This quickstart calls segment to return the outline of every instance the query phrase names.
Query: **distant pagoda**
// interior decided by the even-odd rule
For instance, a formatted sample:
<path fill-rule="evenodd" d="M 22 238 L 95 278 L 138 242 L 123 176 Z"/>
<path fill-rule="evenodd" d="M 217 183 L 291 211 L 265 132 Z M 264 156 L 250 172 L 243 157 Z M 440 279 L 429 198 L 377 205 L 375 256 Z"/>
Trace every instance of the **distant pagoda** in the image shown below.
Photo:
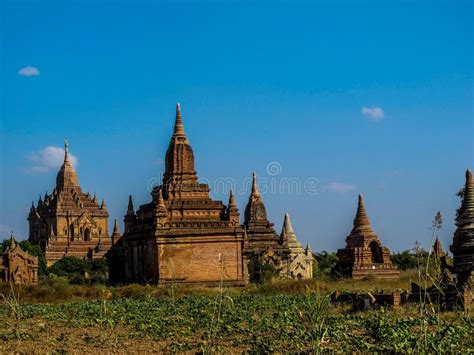
<path fill-rule="evenodd" d="M 282 230 L 280 237 L 280 244 L 285 250 L 286 248 L 288 254 L 286 258 L 287 263 L 286 267 L 283 271 L 287 277 L 297 279 L 311 279 L 313 276 L 313 254 L 309 242 L 305 249 L 302 244 L 298 240 L 296 235 L 293 229 L 290 217 L 288 213 L 286 213 L 284 219 Z"/>
<path fill-rule="evenodd" d="M 111 242 L 108 232 L 108 219 L 109 215 L 104 201 L 99 205 L 96 195 L 92 196 L 88 193 L 84 193 L 79 185 L 77 174 L 69 158 L 68 144 L 66 140 L 64 161 L 56 177 L 56 185 L 51 194 L 45 193 L 43 200 L 40 196 L 36 207 L 33 203 L 28 216 L 29 226 L 29 241 L 33 244 L 39 245 L 45 252 L 48 266 L 66 256 L 72 256 L 85 259 L 91 259 L 102 258 L 110 248 Z"/>
<path fill-rule="evenodd" d="M 453 242 L 450 249 L 453 254 L 453 258 L 454 266 L 453 271 L 457 276 L 460 281 L 463 280 L 472 282 L 472 275 L 474 268 L 474 183 L 471 169 L 466 170 L 466 178 L 461 206 L 457 213 L 456 222 L 457 228 L 454 235 Z"/>
<path fill-rule="evenodd" d="M 442 245 L 438 238 L 439 237 L 437 237 L 432 247 L 432 250 L 433 254 L 436 258 L 440 258 L 445 256 L 445 253 L 442 247 Z"/>
<path fill-rule="evenodd" d="M 339 259 L 339 269 L 346 275 L 356 279 L 361 279 L 371 274 L 375 278 L 399 278 L 399 270 L 390 262 L 390 252 L 388 248 L 383 247 L 378 237 L 372 229 L 368 216 L 365 209 L 362 195 L 360 193 L 358 201 L 358 207 L 353 228 L 350 234 L 346 239 L 346 248 L 338 250 L 337 255 Z"/>
<path fill-rule="evenodd" d="M 275 269 L 281 277 L 300 279 L 305 279 L 312 278 L 312 273 L 313 259 L 312 252 L 309 247 L 304 249 L 297 239 L 292 227 L 289 215 L 285 215 L 281 236 L 276 233 L 272 223 L 268 219 L 265 205 L 259 192 L 255 172 L 252 177 L 252 190 L 245 211 L 245 217 L 244 224 L 245 232 L 244 254 L 246 258 L 248 274 L 251 281 L 258 280 L 261 276 L 260 272 L 263 265 L 269 265 Z"/>

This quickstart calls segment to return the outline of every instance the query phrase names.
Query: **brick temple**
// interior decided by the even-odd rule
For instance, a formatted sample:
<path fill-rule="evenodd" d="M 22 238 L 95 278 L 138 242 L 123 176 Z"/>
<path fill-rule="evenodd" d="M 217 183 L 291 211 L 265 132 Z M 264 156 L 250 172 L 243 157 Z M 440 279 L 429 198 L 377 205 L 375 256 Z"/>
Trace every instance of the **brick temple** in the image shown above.
<path fill-rule="evenodd" d="M 338 250 L 337 255 L 339 259 L 338 265 L 342 273 L 355 279 L 361 279 L 369 275 L 378 278 L 399 278 L 399 270 L 390 262 L 390 253 L 389 249 L 383 246 L 372 228 L 367 214 L 365 209 L 362 195 L 360 193 L 358 201 L 358 207 L 353 228 L 350 234 L 346 239 L 346 248 Z"/>
<path fill-rule="evenodd" d="M 177 104 L 174 130 L 166 153 L 164 174 L 161 185 L 155 187 L 152 192 L 152 201 L 143 205 L 135 212 L 131 197 L 124 220 L 124 233 L 109 254 L 109 259 L 114 270 L 113 275 L 114 281 L 130 282 L 171 283 L 188 283 L 217 284 L 223 281 L 227 284 L 242 285 L 246 283 L 242 250 L 245 231 L 239 223 L 239 214 L 234 197 L 231 192 L 228 207 L 220 201 L 212 200 L 209 195 L 210 190 L 207 184 L 199 183 L 195 167 L 193 150 L 185 133 L 179 104 Z"/>
<path fill-rule="evenodd" d="M 108 233 L 108 219 L 109 215 L 104 200 L 100 205 L 96 196 L 83 192 L 79 184 L 77 174 L 69 158 L 68 145 L 66 141 L 64 161 L 56 177 L 56 185 L 51 194 L 45 193 L 43 200 L 40 196 L 36 207 L 33 203 L 28 216 L 29 226 L 29 240 L 32 244 L 39 245 L 45 252 L 48 266 L 61 259 L 65 256 L 72 256 L 84 259 L 91 259 L 102 258 L 112 245 Z"/>
<path fill-rule="evenodd" d="M 16 284 L 35 284 L 38 280 L 38 271 L 39 267 L 38 262 L 38 257 L 32 255 L 22 249 L 17 243 L 12 233 L 10 240 L 10 244 L 3 253 L 0 258 L 0 282 L 10 282 Z"/>
<path fill-rule="evenodd" d="M 211 199 L 209 185 L 200 183 L 196 172 L 193 150 L 185 133 L 179 104 L 177 104 L 174 129 L 165 157 L 165 169 L 161 185 L 155 187 L 152 192 L 152 201 L 139 207 L 136 212 L 130 195 L 124 222 L 124 233 L 121 238 L 116 224 L 113 236 L 114 246 L 107 255 L 111 266 L 111 281 L 119 283 L 198 283 L 211 285 L 223 282 L 232 285 L 244 285 L 251 279 L 255 279 L 256 263 L 271 264 L 280 275 L 293 278 L 312 278 L 313 257 L 310 248 L 304 248 L 297 240 L 288 215 L 285 219 L 282 234 L 277 236 L 272 224 L 268 221 L 265 207 L 259 193 L 255 174 L 253 178 L 252 190 L 246 207 L 244 225 L 240 225 L 240 214 L 232 191 L 230 191 L 228 205 Z"/>

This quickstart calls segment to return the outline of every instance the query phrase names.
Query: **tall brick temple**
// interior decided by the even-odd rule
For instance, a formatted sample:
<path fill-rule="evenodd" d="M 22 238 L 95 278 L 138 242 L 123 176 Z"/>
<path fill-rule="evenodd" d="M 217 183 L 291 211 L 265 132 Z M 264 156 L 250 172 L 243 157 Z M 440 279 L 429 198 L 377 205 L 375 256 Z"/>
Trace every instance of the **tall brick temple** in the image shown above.
<path fill-rule="evenodd" d="M 51 194 L 45 193 L 43 200 L 40 195 L 37 205 L 32 204 L 28 217 L 29 225 L 29 240 L 32 244 L 39 245 L 45 252 L 47 263 L 49 265 L 66 256 L 91 259 L 102 258 L 110 248 L 111 242 L 108 233 L 108 219 L 109 215 L 104 200 L 100 205 L 96 196 L 83 192 L 79 184 L 77 174 L 69 158 L 68 144 L 66 141 L 64 161 L 56 177 L 56 185 Z"/>
<path fill-rule="evenodd" d="M 383 246 L 372 228 L 367 214 L 365 209 L 362 195 L 360 193 L 358 201 L 358 207 L 353 228 L 350 234 L 346 239 L 346 248 L 338 250 L 337 254 L 339 261 L 338 266 L 343 273 L 355 279 L 360 279 L 370 275 L 376 278 L 398 278 L 400 274 L 398 270 L 391 262 L 389 249 Z"/>
<path fill-rule="evenodd" d="M 123 282 L 184 283 L 216 284 L 222 282 L 235 285 L 242 285 L 246 282 L 242 250 L 245 232 L 239 222 L 239 214 L 232 192 L 227 207 L 220 201 L 212 200 L 209 196 L 209 185 L 199 183 L 195 167 L 193 150 L 185 133 L 179 104 L 177 104 L 174 130 L 166 153 L 164 174 L 161 185 L 154 188 L 152 192 L 152 201 L 139 207 L 136 214 L 130 197 L 127 213 L 124 218 L 124 233 L 109 254 L 111 265 L 116 267 L 114 278 Z M 124 266 L 120 272 L 116 270 L 122 265 Z"/>

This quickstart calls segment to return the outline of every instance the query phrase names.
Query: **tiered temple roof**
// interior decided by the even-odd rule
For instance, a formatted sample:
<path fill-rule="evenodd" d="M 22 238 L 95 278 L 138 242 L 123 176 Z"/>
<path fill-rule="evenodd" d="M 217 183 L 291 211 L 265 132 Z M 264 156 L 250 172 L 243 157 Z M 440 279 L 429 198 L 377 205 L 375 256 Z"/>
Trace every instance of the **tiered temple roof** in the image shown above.
<path fill-rule="evenodd" d="M 453 239 L 453 243 L 450 248 L 453 254 L 454 268 L 455 273 L 464 277 L 469 277 L 474 269 L 474 183 L 471 169 L 466 170 L 466 178 L 461 206 L 457 214 L 456 222 L 457 228 Z"/>
<path fill-rule="evenodd" d="M 392 264 L 390 260 L 390 252 L 387 247 L 383 247 L 378 237 L 373 230 L 367 213 L 364 204 L 362 193 L 358 198 L 358 206 L 352 230 L 346 240 L 346 248 L 338 250 L 339 266 L 342 272 L 354 278 L 362 278 L 370 274 L 379 278 L 395 278 L 399 277 L 399 271 Z"/>
<path fill-rule="evenodd" d="M 270 223 L 267 217 L 267 212 L 258 188 L 256 174 L 253 172 L 252 179 L 252 188 L 247 205 L 246 204 L 244 225 L 247 233 L 247 239 L 255 245 L 260 244 L 266 248 L 269 245 L 275 246 L 278 242 L 278 237 L 273 227 L 273 223 Z"/>
<path fill-rule="evenodd" d="M 229 206 L 225 206 L 221 201 L 212 200 L 209 195 L 210 190 L 207 184 L 199 183 L 195 167 L 193 150 L 185 133 L 180 107 L 177 103 L 174 130 L 166 154 L 162 184 L 153 189 L 151 202 L 140 206 L 135 214 L 131 197 L 125 218 L 125 232 L 119 244 L 123 250 L 126 266 L 124 279 L 128 281 L 141 282 L 200 282 L 207 283 L 218 282 L 222 276 L 222 268 L 225 264 L 227 281 L 233 283 L 244 283 L 242 256 L 243 230 L 239 223 L 239 214 L 232 192 L 229 198 Z M 114 251 L 111 255 L 118 260 L 120 255 Z"/>
<path fill-rule="evenodd" d="M 77 174 L 69 158 L 69 148 L 66 140 L 64 161 L 56 177 L 56 185 L 51 194 L 46 193 L 43 199 L 39 198 L 37 205 L 32 204 L 28 218 L 30 226 L 30 232 L 29 239 L 32 244 L 40 245 L 46 253 L 47 263 L 51 264 L 66 255 L 80 257 L 87 257 L 91 258 L 103 257 L 104 253 L 111 246 L 107 223 L 109 215 L 104 201 L 99 205 L 96 195 L 92 197 L 90 193 L 84 193 L 79 185 Z"/>

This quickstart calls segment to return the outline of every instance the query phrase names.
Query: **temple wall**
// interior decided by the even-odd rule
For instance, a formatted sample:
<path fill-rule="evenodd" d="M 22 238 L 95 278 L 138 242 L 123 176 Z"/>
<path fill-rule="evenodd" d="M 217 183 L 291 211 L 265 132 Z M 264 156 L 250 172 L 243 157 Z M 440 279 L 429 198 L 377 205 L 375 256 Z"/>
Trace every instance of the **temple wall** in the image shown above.
<path fill-rule="evenodd" d="M 108 217 L 91 217 L 97 226 L 97 231 L 91 231 L 91 240 L 99 240 L 99 229 L 101 232 L 101 238 L 104 239 L 108 238 Z M 67 230 L 68 228 L 68 218 L 60 216 L 62 217 L 57 217 L 57 221 L 56 228 L 55 232 L 59 238 L 63 237 L 67 238 L 68 234 Z M 83 240 L 84 236 L 80 234 L 80 226 L 78 227 L 75 222 L 77 221 L 78 217 L 69 217 L 69 223 L 75 224 L 74 231 L 74 239 Z"/>
<path fill-rule="evenodd" d="M 219 282 L 222 278 L 226 281 L 237 281 L 243 279 L 242 262 L 242 242 L 237 240 L 232 241 L 217 241 L 185 243 L 178 243 L 174 244 L 168 243 L 158 245 L 159 272 L 159 282 L 173 281 L 180 282 Z M 229 239 L 229 236 L 223 236 L 222 239 Z"/>

